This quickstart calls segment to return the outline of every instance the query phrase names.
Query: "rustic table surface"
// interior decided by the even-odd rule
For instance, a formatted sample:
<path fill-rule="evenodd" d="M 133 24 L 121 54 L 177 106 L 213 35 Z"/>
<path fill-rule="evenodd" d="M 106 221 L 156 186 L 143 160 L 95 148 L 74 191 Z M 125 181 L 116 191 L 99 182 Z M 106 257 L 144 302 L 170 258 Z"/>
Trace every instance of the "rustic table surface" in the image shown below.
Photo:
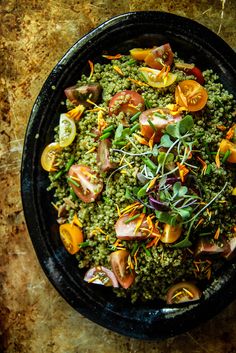
<path fill-rule="evenodd" d="M 54 66 L 68 48 L 85 33 L 112 16 L 130 11 L 143 10 L 161 10 L 192 18 L 219 34 L 232 48 L 236 49 L 236 0 L 145 0 L 129 0 L 0 0 L 0 33 L 1 59 L 0 70 L 1 75 L 0 96 L 0 186 L 1 190 L 0 207 L 0 351 L 11 353 L 136 353 L 175 353 L 179 352 L 204 353 L 236 353 L 236 300 L 216 317 L 192 331 L 159 343 L 138 341 L 121 336 L 99 326 L 83 317 L 68 305 L 51 285 L 41 269 L 31 243 L 25 224 L 20 195 L 20 166 L 24 135 L 32 106 L 44 81 Z"/>

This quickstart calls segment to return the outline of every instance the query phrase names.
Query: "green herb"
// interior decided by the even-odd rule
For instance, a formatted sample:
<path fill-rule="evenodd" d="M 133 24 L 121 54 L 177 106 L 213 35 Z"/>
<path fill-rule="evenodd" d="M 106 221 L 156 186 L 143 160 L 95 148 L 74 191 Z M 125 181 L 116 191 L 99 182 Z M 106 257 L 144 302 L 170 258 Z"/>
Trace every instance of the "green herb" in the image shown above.
<path fill-rule="evenodd" d="M 110 126 L 106 128 L 103 130 L 103 134 L 105 134 L 105 133 L 113 131 L 115 127 L 114 125 L 110 125 Z"/>
<path fill-rule="evenodd" d="M 213 233 L 211 232 L 204 232 L 197 234 L 200 236 L 205 236 L 210 235 Z"/>
<path fill-rule="evenodd" d="M 222 159 L 222 162 L 225 163 L 230 155 L 231 153 L 231 151 L 229 150 L 227 150 L 224 155 Z"/>
<path fill-rule="evenodd" d="M 163 151 L 159 152 L 158 158 L 157 159 L 159 164 L 167 164 L 173 162 L 175 157 L 173 153 L 169 153 L 166 157 L 166 152 L 161 152 Z"/>
<path fill-rule="evenodd" d="M 111 136 L 111 132 L 107 132 L 107 133 L 101 135 L 99 139 L 102 140 L 103 140 Z"/>
<path fill-rule="evenodd" d="M 146 191 L 150 183 L 149 181 L 148 183 L 147 183 L 141 188 L 139 190 L 137 194 L 137 195 L 139 198 L 145 196 L 146 195 Z"/>
<path fill-rule="evenodd" d="M 137 120 L 141 114 L 141 112 L 137 112 L 137 113 L 133 115 L 130 119 L 131 122 L 133 122 Z"/>
<path fill-rule="evenodd" d="M 71 187 L 69 191 L 72 198 L 74 202 L 75 201 L 78 199 L 77 196 L 72 188 Z"/>
<path fill-rule="evenodd" d="M 136 124 L 130 128 L 130 132 L 132 133 L 136 131 L 139 127 L 140 126 L 138 122 L 137 124 Z"/>
<path fill-rule="evenodd" d="M 115 138 L 115 140 L 119 140 L 121 138 L 123 130 L 123 124 L 119 124 L 115 132 L 114 140 Z"/>
<path fill-rule="evenodd" d="M 144 250 L 146 254 L 146 255 L 150 257 L 151 255 L 150 251 L 147 249 L 144 243 L 142 243 L 142 247 Z"/>
<path fill-rule="evenodd" d="M 172 140 L 171 142 L 170 136 L 166 134 L 164 134 L 161 138 L 160 142 L 160 146 L 163 147 L 168 148 L 172 146 L 173 142 Z"/>
<path fill-rule="evenodd" d="M 120 146 L 124 146 L 128 143 L 125 141 L 113 141 L 114 144 Z"/>
<path fill-rule="evenodd" d="M 152 104 L 149 102 L 147 98 L 143 99 L 145 100 L 145 105 L 147 109 L 151 109 L 152 108 Z"/>
<path fill-rule="evenodd" d="M 147 157 L 145 158 L 143 158 L 143 160 L 147 167 L 151 169 L 149 170 L 155 171 L 157 170 L 157 166 Z"/>
<path fill-rule="evenodd" d="M 80 185 L 70 177 L 67 177 L 67 180 L 76 186 L 80 188 Z"/>
<path fill-rule="evenodd" d="M 82 242 L 78 244 L 79 248 L 83 248 L 87 247 L 91 245 L 90 242 L 91 241 L 86 240 L 88 241 Z"/>
<path fill-rule="evenodd" d="M 162 114 L 158 112 L 154 112 L 153 114 L 154 116 L 162 119 L 167 120 L 167 118 L 165 114 Z"/>
<path fill-rule="evenodd" d="M 148 83 L 148 81 L 145 76 L 140 70 L 138 73 L 141 79 L 142 80 L 146 83 Z"/>
<path fill-rule="evenodd" d="M 135 256 L 134 255 L 137 250 L 139 246 L 140 245 L 136 242 L 135 242 L 132 248 L 131 255 L 131 256 Z"/>
<path fill-rule="evenodd" d="M 136 60 L 135 59 L 131 59 L 125 63 L 128 65 L 132 65 L 131 66 L 136 64 Z"/>
<path fill-rule="evenodd" d="M 98 137 L 95 133 L 87 132 L 87 135 L 97 138 L 95 137 Z"/>
<path fill-rule="evenodd" d="M 65 167 L 65 172 L 68 172 L 71 166 L 73 165 L 75 158 L 76 157 L 72 156 L 67 163 Z"/>
<path fill-rule="evenodd" d="M 64 170 L 60 170 L 60 171 L 56 173 L 53 177 L 53 181 L 54 181 L 60 178 L 65 172 Z"/>
<path fill-rule="evenodd" d="M 137 214 L 130 218 L 123 222 L 126 224 L 127 224 L 134 220 L 140 216 L 140 212 L 139 214 Z"/>
<path fill-rule="evenodd" d="M 157 132 L 157 129 L 153 123 L 149 118 L 148 120 L 147 120 L 152 129 L 156 132 Z"/>
<path fill-rule="evenodd" d="M 206 169 L 205 174 L 205 175 L 209 175 L 211 173 L 212 169 L 211 163 L 210 165 L 209 163 Z"/>

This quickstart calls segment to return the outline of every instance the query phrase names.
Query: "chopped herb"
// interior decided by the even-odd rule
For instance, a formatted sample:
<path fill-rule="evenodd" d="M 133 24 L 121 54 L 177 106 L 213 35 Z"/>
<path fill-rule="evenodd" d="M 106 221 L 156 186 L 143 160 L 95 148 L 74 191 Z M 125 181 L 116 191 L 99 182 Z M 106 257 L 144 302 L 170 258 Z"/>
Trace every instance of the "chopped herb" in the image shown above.
<path fill-rule="evenodd" d="M 146 247 L 144 243 L 142 243 L 142 247 L 145 252 L 147 256 L 151 257 L 151 253 L 150 252 Z"/>
<path fill-rule="evenodd" d="M 134 220 L 140 216 L 140 212 L 139 214 L 137 214 L 130 218 L 123 222 L 126 224 L 127 224 Z"/>
<path fill-rule="evenodd" d="M 137 113 L 133 115 L 130 119 L 131 122 L 133 122 L 137 120 L 141 114 L 141 112 L 137 112 Z"/>
<path fill-rule="evenodd" d="M 65 172 L 68 172 L 70 168 L 73 164 L 75 160 L 75 158 L 76 157 L 72 156 L 67 163 L 65 167 Z"/>
<path fill-rule="evenodd" d="M 229 150 L 227 150 L 224 155 L 222 159 L 222 162 L 225 163 L 230 155 L 231 153 L 231 151 Z"/>
<path fill-rule="evenodd" d="M 136 124 L 130 128 L 130 132 L 132 133 L 136 131 L 140 126 L 138 122 L 137 124 Z"/>
<path fill-rule="evenodd" d="M 110 126 L 106 128 L 102 131 L 103 133 L 104 134 L 108 132 L 110 132 L 114 130 L 115 126 L 114 125 L 110 125 Z"/>
<path fill-rule="evenodd" d="M 157 132 L 157 129 L 150 119 L 147 120 L 152 129 L 156 132 Z"/>
<path fill-rule="evenodd" d="M 74 180 L 70 177 L 67 177 L 67 180 L 71 183 L 80 188 L 81 187 L 80 184 L 79 184 Z"/>
<path fill-rule="evenodd" d="M 99 139 L 102 140 L 106 139 L 111 136 L 111 132 L 106 132 L 106 133 L 101 135 Z"/>

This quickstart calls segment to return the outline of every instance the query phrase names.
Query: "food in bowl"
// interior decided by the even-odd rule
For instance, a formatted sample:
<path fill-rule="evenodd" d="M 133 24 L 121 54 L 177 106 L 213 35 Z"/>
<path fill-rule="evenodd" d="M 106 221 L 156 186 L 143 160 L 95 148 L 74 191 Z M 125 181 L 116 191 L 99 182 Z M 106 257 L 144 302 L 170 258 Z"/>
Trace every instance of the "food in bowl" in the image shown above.
<path fill-rule="evenodd" d="M 90 75 L 83 75 L 75 85 L 65 89 L 65 112 L 60 115 L 59 124 L 55 129 L 55 139 L 42 151 L 41 166 L 49 173 L 50 183 L 49 190 L 54 190 L 53 205 L 57 211 L 60 237 L 67 251 L 76 257 L 85 281 L 92 285 L 112 286 L 117 296 L 126 297 L 132 301 L 162 299 L 171 304 L 197 300 L 201 297 L 203 291 L 226 261 L 234 256 L 236 240 L 235 203 L 236 126 L 235 121 L 236 103 L 233 96 L 226 91 L 215 73 L 210 69 L 202 71 L 192 63 L 185 63 L 172 51 L 170 43 L 148 49 L 134 48 L 129 54 L 103 55 L 100 63 L 88 62 Z"/>

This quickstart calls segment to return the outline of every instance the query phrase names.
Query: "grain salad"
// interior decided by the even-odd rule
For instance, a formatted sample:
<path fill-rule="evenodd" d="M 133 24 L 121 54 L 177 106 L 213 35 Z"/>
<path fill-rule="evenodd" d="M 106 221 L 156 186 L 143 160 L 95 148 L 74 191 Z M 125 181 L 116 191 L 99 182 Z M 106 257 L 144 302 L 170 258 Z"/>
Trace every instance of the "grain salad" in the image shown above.
<path fill-rule="evenodd" d="M 127 298 L 131 301 L 161 299 L 170 304 L 198 300 L 206 288 L 214 279 L 219 270 L 234 256 L 236 244 L 236 223 L 235 218 L 236 176 L 236 102 L 233 96 L 224 88 L 217 75 L 210 68 L 202 72 L 194 63 L 184 62 L 172 51 L 170 43 L 146 49 L 134 48 L 128 54 L 102 55 L 100 62 L 87 61 L 91 74 L 83 74 L 76 84 L 65 89 L 65 111 L 59 116 L 59 124 L 55 129 L 54 140 L 44 148 L 41 158 L 42 167 L 49 173 L 50 185 L 47 190 L 54 190 L 53 206 L 56 210 L 60 238 L 67 251 L 78 260 L 78 270 L 85 281 L 91 286 L 101 285 L 111 287 L 117 296 Z"/>

